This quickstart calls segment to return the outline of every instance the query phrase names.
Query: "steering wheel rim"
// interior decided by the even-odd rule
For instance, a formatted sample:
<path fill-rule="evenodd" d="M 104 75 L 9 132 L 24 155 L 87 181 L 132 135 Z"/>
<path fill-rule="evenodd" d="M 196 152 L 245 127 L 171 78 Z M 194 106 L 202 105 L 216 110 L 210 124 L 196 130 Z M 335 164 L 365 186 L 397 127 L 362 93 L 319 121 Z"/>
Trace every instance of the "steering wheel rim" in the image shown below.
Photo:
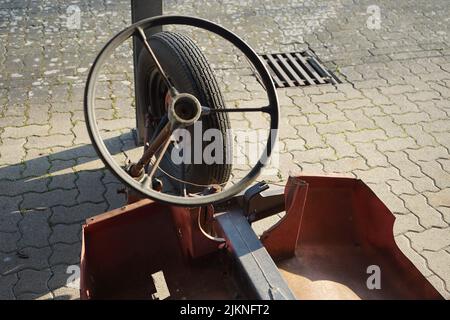
<path fill-rule="evenodd" d="M 233 196 L 247 188 L 258 176 L 267 163 L 276 144 L 279 118 L 279 103 L 274 83 L 265 65 L 253 49 L 234 33 L 208 20 L 189 16 L 168 15 L 154 17 L 142 20 L 124 29 L 110 39 L 97 56 L 89 72 L 86 84 L 84 99 L 84 113 L 88 132 L 94 148 L 108 169 L 124 184 L 145 197 L 168 204 L 188 207 L 201 206 L 221 202 Z M 247 175 L 235 184 L 224 190 L 212 194 L 195 197 L 176 196 L 156 191 L 151 188 L 144 188 L 143 184 L 129 175 L 112 157 L 100 135 L 95 113 L 95 92 L 98 76 L 102 66 L 115 49 L 130 37 L 136 35 L 138 28 L 145 30 L 149 28 L 164 25 L 183 25 L 195 27 L 209 31 L 228 41 L 240 50 L 259 73 L 260 79 L 265 87 L 269 102 L 269 105 L 265 107 L 270 116 L 270 129 L 265 148 L 260 158 Z"/>

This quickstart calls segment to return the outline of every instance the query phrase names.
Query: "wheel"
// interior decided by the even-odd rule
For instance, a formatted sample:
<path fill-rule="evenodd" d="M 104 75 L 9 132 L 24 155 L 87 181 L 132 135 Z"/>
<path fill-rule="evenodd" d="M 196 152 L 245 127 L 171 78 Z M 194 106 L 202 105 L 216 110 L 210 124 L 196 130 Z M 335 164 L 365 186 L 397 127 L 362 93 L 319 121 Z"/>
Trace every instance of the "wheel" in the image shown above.
<path fill-rule="evenodd" d="M 106 167 L 122 182 L 131 189 L 154 200 L 169 204 L 190 207 L 197 207 L 221 202 L 245 190 L 257 177 L 267 164 L 276 143 L 279 118 L 279 103 L 275 87 L 269 72 L 264 63 L 251 47 L 235 34 L 224 28 L 207 20 L 185 16 L 160 16 L 142 20 L 124 29 L 115 36 L 105 45 L 96 58 L 90 70 L 87 78 L 84 101 L 84 111 L 87 128 L 93 146 Z M 203 191 L 193 194 L 186 192 L 178 195 L 162 192 L 152 187 L 152 180 L 156 171 L 160 166 L 163 156 L 173 141 L 176 130 L 190 127 L 200 120 L 215 122 L 204 117 L 213 117 L 217 114 L 226 114 L 232 112 L 261 112 L 270 116 L 270 129 L 264 149 L 258 161 L 248 173 L 240 180 L 223 188 L 217 188 L 211 185 L 203 186 Z M 152 136 L 140 159 L 124 168 L 115 161 L 101 137 L 95 114 L 95 99 L 96 85 L 102 66 L 115 49 L 130 37 L 137 37 L 144 44 L 168 90 L 165 99 L 165 113 L 160 120 L 156 134 Z M 163 67 L 146 37 L 144 30 L 154 27 L 171 24 L 178 25 L 186 25 L 207 30 L 227 40 L 243 53 L 256 72 L 259 73 L 261 82 L 267 93 L 268 105 L 245 108 L 223 108 L 218 104 L 204 105 L 199 100 L 208 98 L 202 97 L 203 91 L 193 94 L 177 90 L 175 83 L 180 80 L 174 75 L 174 79 L 169 78 L 171 74 L 165 71 L 165 67 L 171 70 L 172 64 Z M 194 81 L 184 80 L 181 84 L 197 83 Z M 208 85 L 205 80 L 200 87 L 204 89 Z M 144 170 L 148 166 L 152 167 L 149 173 Z M 170 42 L 172 46 L 178 46 L 178 42 Z M 190 57 L 193 62 L 199 59 Z M 146 83 L 159 83 L 150 80 Z M 160 44 L 160 40 L 153 40 Z M 156 110 L 151 107 L 152 112 Z M 217 176 L 213 174 L 208 177 Z"/>
<path fill-rule="evenodd" d="M 150 37 L 149 42 L 159 62 L 178 91 L 192 94 L 198 99 L 202 106 L 207 106 L 213 109 L 225 109 L 224 101 L 216 79 L 205 56 L 197 46 L 188 36 L 173 32 L 160 32 Z M 139 54 L 137 70 L 137 90 L 136 94 L 137 108 L 137 117 L 143 117 L 140 123 L 146 123 L 146 141 L 150 141 L 161 118 L 166 113 L 165 104 L 165 99 L 168 92 L 168 88 L 161 76 L 152 58 L 144 47 Z M 200 192 L 202 188 L 198 185 L 225 184 L 231 175 L 231 164 L 218 164 L 194 163 L 194 159 L 187 165 L 181 166 L 173 163 L 170 156 L 174 145 L 170 145 L 160 163 L 161 169 L 177 179 L 187 181 L 186 190 L 191 193 Z M 220 131 L 223 141 L 223 154 L 231 151 L 224 149 L 230 146 L 226 133 L 230 126 L 227 113 L 215 113 L 208 116 L 204 116 L 200 119 L 202 124 L 202 133 L 209 129 L 214 128 Z M 192 142 L 192 151 L 194 148 L 195 133 L 193 126 L 186 128 L 194 138 Z M 172 185 L 181 187 L 177 180 L 169 179 Z M 204 141 L 203 148 L 207 145 Z"/>

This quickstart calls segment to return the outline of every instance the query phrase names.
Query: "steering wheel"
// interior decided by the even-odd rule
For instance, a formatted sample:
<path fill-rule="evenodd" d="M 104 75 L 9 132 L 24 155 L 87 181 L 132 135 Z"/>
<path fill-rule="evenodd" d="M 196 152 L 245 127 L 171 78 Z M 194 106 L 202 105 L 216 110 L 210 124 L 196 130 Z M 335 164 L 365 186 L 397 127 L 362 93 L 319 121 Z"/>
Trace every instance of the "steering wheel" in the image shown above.
<path fill-rule="evenodd" d="M 89 136 L 96 151 L 108 169 L 123 183 L 144 196 L 154 200 L 169 204 L 189 207 L 200 206 L 221 202 L 233 196 L 247 188 L 257 177 L 268 162 L 276 141 L 279 118 L 279 103 L 275 87 L 271 77 L 265 65 L 252 48 L 234 33 L 208 20 L 186 16 L 173 15 L 154 17 L 142 20 L 128 27 L 117 34 L 105 45 L 96 58 L 90 70 L 87 80 L 84 99 L 84 112 Z M 222 190 L 218 190 L 214 193 L 206 192 L 192 196 L 188 194 L 178 195 L 169 194 L 155 190 L 152 185 L 153 177 L 159 163 L 171 141 L 171 136 L 175 129 L 191 126 L 201 117 L 210 115 L 215 112 L 258 112 L 267 113 L 270 117 L 270 129 L 264 151 L 257 162 L 244 178 L 235 184 Z M 220 36 L 231 43 L 241 51 L 259 74 L 260 80 L 266 91 L 269 102 L 268 106 L 245 108 L 228 108 L 214 109 L 202 106 L 197 98 L 189 93 L 179 92 L 161 66 L 148 42 L 144 30 L 154 27 L 164 25 L 185 25 L 207 30 Z M 130 37 L 138 37 L 141 41 L 153 60 L 163 80 L 169 89 L 165 101 L 167 113 L 163 118 L 157 131 L 145 149 L 143 155 L 139 161 L 130 165 L 124 170 L 113 158 L 100 135 L 95 113 L 95 94 L 97 79 L 102 66 L 115 49 Z M 149 173 L 144 169 L 148 166 L 152 166 Z"/>

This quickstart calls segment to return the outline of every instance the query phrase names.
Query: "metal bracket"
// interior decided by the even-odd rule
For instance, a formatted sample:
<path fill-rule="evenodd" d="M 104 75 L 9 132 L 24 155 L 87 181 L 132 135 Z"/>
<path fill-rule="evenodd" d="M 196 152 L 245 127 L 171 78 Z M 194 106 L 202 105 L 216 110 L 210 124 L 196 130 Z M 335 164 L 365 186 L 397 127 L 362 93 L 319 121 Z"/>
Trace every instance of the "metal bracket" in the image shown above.
<path fill-rule="evenodd" d="M 269 186 L 266 182 L 261 181 L 246 190 L 242 199 L 242 207 L 245 215 L 250 223 L 260 220 L 274 214 L 284 211 L 285 207 L 284 188 L 273 186 Z"/>

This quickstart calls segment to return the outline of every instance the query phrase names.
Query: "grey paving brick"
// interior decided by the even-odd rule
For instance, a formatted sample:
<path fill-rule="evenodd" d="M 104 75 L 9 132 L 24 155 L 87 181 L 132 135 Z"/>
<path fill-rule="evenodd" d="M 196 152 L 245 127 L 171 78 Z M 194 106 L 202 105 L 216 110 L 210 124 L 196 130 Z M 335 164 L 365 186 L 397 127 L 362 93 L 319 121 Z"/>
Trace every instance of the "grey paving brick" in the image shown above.
<path fill-rule="evenodd" d="M 29 126 L 11 127 L 7 127 L 5 128 L 3 133 L 1 134 L 2 138 L 15 138 L 13 139 L 22 138 L 26 138 L 30 136 L 44 136 L 48 135 L 48 132 L 50 128 L 49 125 L 27 125 Z"/>
<path fill-rule="evenodd" d="M 18 224 L 19 229 L 21 233 L 21 237 L 17 245 L 19 248 L 28 247 L 45 247 L 49 245 L 48 238 L 51 232 L 50 226 L 48 220 L 50 216 L 50 212 L 47 208 L 47 210 L 30 210 L 23 214 L 23 218 Z"/>
<path fill-rule="evenodd" d="M 443 158 L 443 159 L 448 158 L 448 153 L 446 149 L 440 146 L 427 146 L 419 149 L 409 150 L 405 150 L 406 153 L 408 153 L 409 157 L 414 161 L 418 162 L 433 161 L 434 159 Z"/>
<path fill-rule="evenodd" d="M 104 195 L 108 205 L 108 210 L 112 210 L 113 209 L 118 208 L 126 204 L 126 200 L 124 196 L 119 194 L 117 194 L 117 190 L 123 188 L 123 185 L 119 183 L 108 183 L 104 185 L 106 186 L 106 192 Z"/>
<path fill-rule="evenodd" d="M 419 220 L 417 216 L 411 213 L 408 214 L 404 214 L 396 215 L 395 219 L 394 230 L 394 235 L 398 236 L 399 235 L 405 233 L 409 231 L 421 232 L 426 229 L 419 225 Z"/>
<path fill-rule="evenodd" d="M 331 173 L 341 173 L 352 172 L 355 170 L 362 170 L 369 169 L 363 158 L 359 157 L 354 158 L 352 157 L 344 157 L 346 158 L 341 158 L 335 161 L 331 161 L 323 160 L 325 171 Z"/>
<path fill-rule="evenodd" d="M 71 244 L 57 243 L 52 246 L 53 252 L 49 259 L 49 260 L 52 265 L 61 264 L 66 264 L 71 265 L 79 263 L 80 259 L 81 242 L 77 242 L 79 243 Z"/>
<path fill-rule="evenodd" d="M 419 218 L 420 224 L 426 228 L 435 227 L 444 227 L 448 225 L 443 221 L 442 216 L 437 210 L 432 207 L 427 203 L 427 199 L 421 194 L 413 195 L 404 194 L 399 196 L 405 201 L 405 207 L 415 214 Z"/>
<path fill-rule="evenodd" d="M 336 122 L 322 123 L 318 123 L 315 125 L 317 129 L 320 134 L 333 134 L 344 133 L 344 132 L 356 130 L 356 127 L 354 123 L 350 121 L 334 121 Z"/>
<path fill-rule="evenodd" d="M 59 205 L 52 208 L 53 214 L 50 219 L 51 223 L 56 224 L 60 223 L 67 224 L 71 224 L 76 222 L 83 223 L 88 218 L 94 216 L 103 212 L 107 209 L 107 204 L 103 203 L 96 204 L 92 203 L 82 203 L 72 207 L 66 207 L 62 205 Z M 117 192 L 113 195 L 117 198 Z"/>
<path fill-rule="evenodd" d="M 50 247 L 39 248 L 29 247 L 19 249 L 15 252 L 5 253 L 0 252 L 0 261 L 3 261 L 0 265 L 0 274 L 2 276 L 15 273 L 21 270 L 30 269 L 37 270 L 41 270 L 49 267 L 48 260 L 52 251 L 51 251 Z"/>
<path fill-rule="evenodd" d="M 18 273 L 19 280 L 14 287 L 14 293 L 18 296 L 25 293 L 31 293 L 44 294 L 48 292 L 47 282 L 51 275 L 51 271 L 47 269 L 48 270 L 35 271 L 37 270 L 24 270 Z"/>
<path fill-rule="evenodd" d="M 31 192 L 24 195 L 24 200 L 20 208 L 27 209 L 31 209 L 48 208 L 63 203 L 66 205 L 73 205 L 76 203 L 75 199 L 78 194 L 78 190 L 74 189 L 70 190 L 57 189 L 46 192 L 40 193 Z"/>
<path fill-rule="evenodd" d="M 418 163 L 424 173 L 432 179 L 433 179 L 435 185 L 439 188 L 445 188 L 450 187 L 450 173 L 447 172 L 443 170 L 439 162 L 435 161 L 422 161 Z"/>
<path fill-rule="evenodd" d="M 386 140 L 387 138 L 385 132 L 380 129 L 377 129 L 373 130 L 365 130 L 354 132 L 347 132 L 345 133 L 349 142 L 351 143 L 362 142 L 370 142 L 376 140 Z"/>
<path fill-rule="evenodd" d="M 437 252 L 445 248 L 450 245 L 450 231 L 448 227 L 446 228 L 432 228 L 428 229 L 423 232 L 419 233 L 411 232 L 406 234 L 411 240 L 411 246 L 420 253 L 425 250 Z"/>
<path fill-rule="evenodd" d="M 41 137 L 37 137 L 33 136 L 29 137 L 25 147 L 30 148 L 35 148 L 42 149 L 56 147 L 68 147 L 72 146 L 72 142 L 75 136 L 71 135 L 54 134 L 49 136 Z"/>
<path fill-rule="evenodd" d="M 14 294 L 12 289 L 18 280 L 16 274 L 11 274 L 9 275 L 0 277 L 0 297 L 4 300 L 15 300 L 16 298 Z"/>
<path fill-rule="evenodd" d="M 2 143 L 0 153 L 0 165 L 5 164 L 17 164 L 22 160 L 25 155 L 25 151 L 23 147 L 26 142 L 26 140 L 22 138 L 20 139 L 16 139 L 2 138 Z"/>
<path fill-rule="evenodd" d="M 430 271 L 426 261 L 425 258 L 420 255 L 415 251 L 411 248 L 411 240 L 407 237 L 403 235 L 396 237 L 396 242 L 399 247 L 402 251 L 413 263 L 421 272 L 423 274 L 426 276 L 431 276 L 432 272 Z"/>
<path fill-rule="evenodd" d="M 77 223 L 69 225 L 63 224 L 57 224 L 52 227 L 52 233 L 48 240 L 52 244 L 61 243 L 65 243 L 70 244 L 78 242 L 81 240 L 80 236 L 81 229 L 81 225 Z"/>
<path fill-rule="evenodd" d="M 13 232 L 9 233 L 5 232 L 0 232 L 0 251 L 5 252 L 10 252 L 15 250 L 17 241 L 18 241 L 20 237 L 20 233 L 18 232 Z"/>

